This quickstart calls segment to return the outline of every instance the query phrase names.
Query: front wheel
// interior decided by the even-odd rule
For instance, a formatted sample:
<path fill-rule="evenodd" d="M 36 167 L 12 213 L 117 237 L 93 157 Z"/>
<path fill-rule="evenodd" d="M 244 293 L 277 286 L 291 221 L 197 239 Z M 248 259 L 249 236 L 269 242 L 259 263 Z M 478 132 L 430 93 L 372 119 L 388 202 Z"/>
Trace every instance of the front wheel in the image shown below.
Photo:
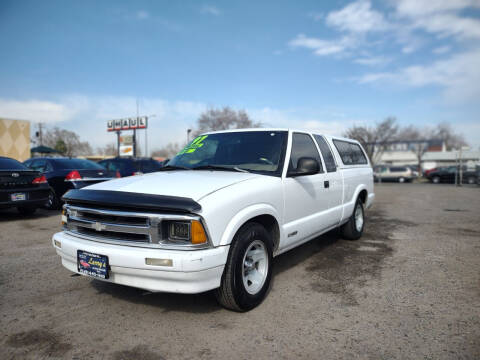
<path fill-rule="evenodd" d="M 473 177 L 468 177 L 467 182 L 469 184 L 475 184 L 475 180 L 477 180 Z"/>
<path fill-rule="evenodd" d="M 436 176 L 432 178 L 432 182 L 435 184 L 439 184 L 440 182 L 440 177 Z"/>
<path fill-rule="evenodd" d="M 359 197 L 356 202 L 355 207 L 353 213 L 349 219 L 347 223 L 345 223 L 341 228 L 341 232 L 344 239 L 351 240 L 358 240 L 362 236 L 364 227 L 364 212 L 363 203 Z"/>
<path fill-rule="evenodd" d="M 222 276 L 220 288 L 215 291 L 215 295 L 219 303 L 223 306 L 229 309 L 242 312 L 250 310 L 259 305 L 265 297 L 270 284 L 272 273 L 272 269 L 273 249 L 271 237 L 264 227 L 257 223 L 246 223 L 237 233 L 232 242 L 227 262 Z"/>
<path fill-rule="evenodd" d="M 405 182 L 405 178 L 404 177 L 400 177 L 398 180 L 399 183 L 404 183 Z"/>

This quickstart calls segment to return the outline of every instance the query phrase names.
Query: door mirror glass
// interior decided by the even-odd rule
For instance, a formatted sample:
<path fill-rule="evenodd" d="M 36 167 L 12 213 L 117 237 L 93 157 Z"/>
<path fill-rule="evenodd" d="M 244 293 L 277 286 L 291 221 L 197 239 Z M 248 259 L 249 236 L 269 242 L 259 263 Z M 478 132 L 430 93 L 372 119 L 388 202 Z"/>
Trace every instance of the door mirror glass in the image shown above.
<path fill-rule="evenodd" d="M 312 175 L 318 173 L 320 169 L 320 166 L 318 162 L 315 158 L 307 157 L 300 157 L 302 158 L 298 159 L 297 167 L 294 171 L 289 171 L 288 176 L 293 177 L 299 176 Z"/>

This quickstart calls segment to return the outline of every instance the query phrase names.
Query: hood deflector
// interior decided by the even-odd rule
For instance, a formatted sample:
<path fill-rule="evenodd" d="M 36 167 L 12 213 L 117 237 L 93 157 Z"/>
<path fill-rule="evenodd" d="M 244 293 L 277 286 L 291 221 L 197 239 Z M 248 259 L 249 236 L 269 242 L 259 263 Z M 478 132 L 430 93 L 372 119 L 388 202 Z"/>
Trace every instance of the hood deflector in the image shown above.
<path fill-rule="evenodd" d="M 67 192 L 62 198 L 66 203 L 102 206 L 119 208 L 140 211 L 171 211 L 188 213 L 201 211 L 201 205 L 191 198 L 172 196 L 147 194 L 130 192 L 126 192 L 106 190 L 83 190 L 75 189 Z"/>

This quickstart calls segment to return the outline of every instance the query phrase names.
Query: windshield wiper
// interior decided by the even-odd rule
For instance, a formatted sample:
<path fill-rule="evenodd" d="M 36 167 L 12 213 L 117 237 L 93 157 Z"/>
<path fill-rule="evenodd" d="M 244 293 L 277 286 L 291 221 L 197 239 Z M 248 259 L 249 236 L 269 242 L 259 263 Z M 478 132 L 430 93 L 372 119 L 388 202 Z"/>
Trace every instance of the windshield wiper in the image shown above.
<path fill-rule="evenodd" d="M 244 169 L 239 168 L 235 166 L 236 167 L 230 167 L 214 165 L 203 165 L 201 166 L 193 167 L 192 170 L 210 170 L 229 171 L 233 171 L 240 172 L 249 173 L 249 171 Z"/>
<path fill-rule="evenodd" d="M 182 166 L 168 165 L 167 165 L 157 170 L 160 171 L 177 170 L 191 170 L 191 168 Z"/>

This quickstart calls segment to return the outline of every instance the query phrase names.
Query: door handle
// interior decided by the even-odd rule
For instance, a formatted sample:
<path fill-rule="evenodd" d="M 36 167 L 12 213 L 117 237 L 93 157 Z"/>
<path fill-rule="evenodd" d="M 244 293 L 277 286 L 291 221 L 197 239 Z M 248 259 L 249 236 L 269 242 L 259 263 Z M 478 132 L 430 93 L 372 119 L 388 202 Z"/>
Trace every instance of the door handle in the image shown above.
<path fill-rule="evenodd" d="M 324 181 L 324 188 L 329 188 L 329 181 Z"/>

